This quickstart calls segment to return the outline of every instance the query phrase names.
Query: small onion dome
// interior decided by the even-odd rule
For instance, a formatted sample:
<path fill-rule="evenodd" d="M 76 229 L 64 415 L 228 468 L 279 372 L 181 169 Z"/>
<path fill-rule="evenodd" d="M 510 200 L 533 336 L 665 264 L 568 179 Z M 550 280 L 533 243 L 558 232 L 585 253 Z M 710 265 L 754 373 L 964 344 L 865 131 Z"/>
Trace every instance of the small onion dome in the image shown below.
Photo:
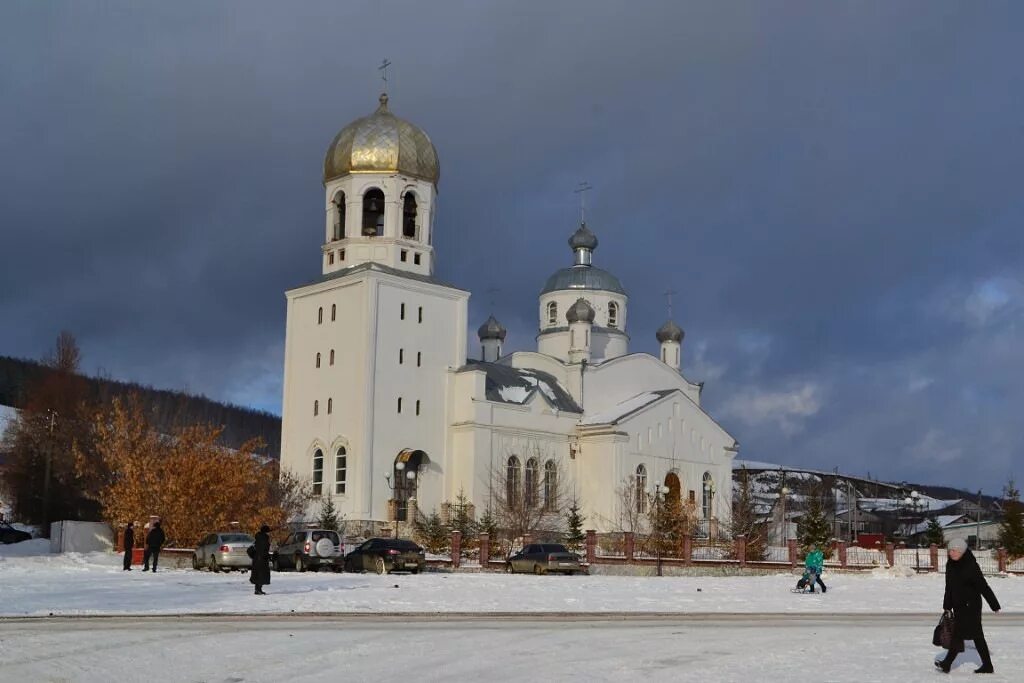
<path fill-rule="evenodd" d="M 480 340 L 495 339 L 502 341 L 506 339 L 507 329 L 491 315 L 483 325 L 478 328 L 478 336 Z"/>
<path fill-rule="evenodd" d="M 659 328 L 656 334 L 656 338 L 661 344 L 669 341 L 681 343 L 684 337 L 684 332 L 674 321 L 670 320 Z"/>
<path fill-rule="evenodd" d="M 566 318 L 569 323 L 575 323 L 580 322 L 593 323 L 595 319 L 595 312 L 591 305 L 583 298 L 579 298 L 566 312 Z"/>
<path fill-rule="evenodd" d="M 569 245 L 574 251 L 578 249 L 587 249 L 592 251 L 596 249 L 598 245 L 598 240 L 595 234 L 587 228 L 586 224 L 582 223 L 579 228 L 568 240 Z"/>

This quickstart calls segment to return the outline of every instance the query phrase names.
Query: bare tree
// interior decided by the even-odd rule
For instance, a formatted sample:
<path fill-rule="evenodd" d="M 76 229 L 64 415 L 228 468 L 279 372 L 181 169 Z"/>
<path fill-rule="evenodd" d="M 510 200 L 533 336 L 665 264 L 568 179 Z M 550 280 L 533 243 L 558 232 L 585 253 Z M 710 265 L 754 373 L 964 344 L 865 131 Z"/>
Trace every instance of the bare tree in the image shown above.
<path fill-rule="evenodd" d="M 540 447 L 536 444 L 530 448 L 525 459 L 517 454 L 510 454 L 489 472 L 488 478 L 492 493 L 492 507 L 498 526 L 512 540 L 528 535 L 539 536 L 560 534 L 563 526 L 563 502 L 566 496 L 560 470 L 555 459 L 543 459 Z"/>

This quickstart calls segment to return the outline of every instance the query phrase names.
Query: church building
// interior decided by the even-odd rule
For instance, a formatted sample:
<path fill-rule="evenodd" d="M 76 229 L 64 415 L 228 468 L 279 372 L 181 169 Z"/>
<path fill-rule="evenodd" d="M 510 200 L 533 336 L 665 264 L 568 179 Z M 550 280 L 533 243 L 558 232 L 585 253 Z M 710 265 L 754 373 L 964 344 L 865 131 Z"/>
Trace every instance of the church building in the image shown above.
<path fill-rule="evenodd" d="M 386 93 L 374 112 L 343 127 L 328 148 L 323 173 L 325 219 L 320 259 L 322 274 L 315 282 L 288 291 L 283 399 L 281 466 L 312 481 L 314 495 L 330 497 L 349 523 L 375 533 L 451 502 L 463 491 L 479 515 L 503 495 L 524 488 L 528 505 L 551 506 L 558 490 L 578 499 L 588 527 L 608 531 L 618 529 L 626 504 L 643 514 L 654 490 L 692 503 L 701 520 L 727 519 L 731 500 L 731 465 L 739 444 L 701 406 L 701 385 L 681 374 L 682 329 L 671 319 L 652 333 L 660 344 L 659 356 L 629 352 L 629 295 L 617 277 L 594 264 L 599 240 L 584 222 L 569 235 L 565 267 L 552 274 L 539 290 L 537 350 L 505 353 L 506 329 L 492 316 L 482 323 L 472 344 L 466 338 L 469 292 L 435 278 L 433 237 L 440 168 L 437 153 L 425 131 L 391 113 Z"/>

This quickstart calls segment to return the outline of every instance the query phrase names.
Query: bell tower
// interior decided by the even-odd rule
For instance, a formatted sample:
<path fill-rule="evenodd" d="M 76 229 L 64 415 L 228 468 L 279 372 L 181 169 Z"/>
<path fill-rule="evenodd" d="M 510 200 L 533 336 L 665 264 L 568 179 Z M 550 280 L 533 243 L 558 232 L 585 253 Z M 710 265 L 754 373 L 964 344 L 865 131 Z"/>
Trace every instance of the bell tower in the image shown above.
<path fill-rule="evenodd" d="M 325 193 L 325 238 L 322 247 L 322 268 L 325 275 L 365 263 L 372 262 L 421 275 L 432 275 L 434 270 L 432 239 L 435 206 L 440 170 L 436 151 L 424 130 L 390 113 L 388 94 L 380 95 L 376 111 L 351 123 L 340 131 L 329 146 L 324 163 L 323 181 Z"/>

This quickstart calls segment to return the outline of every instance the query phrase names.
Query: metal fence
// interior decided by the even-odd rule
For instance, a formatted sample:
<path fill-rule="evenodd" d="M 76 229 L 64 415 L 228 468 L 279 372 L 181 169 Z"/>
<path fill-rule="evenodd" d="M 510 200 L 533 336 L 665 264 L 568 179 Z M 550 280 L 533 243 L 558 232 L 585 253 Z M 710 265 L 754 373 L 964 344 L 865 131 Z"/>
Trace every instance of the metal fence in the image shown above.
<path fill-rule="evenodd" d="M 1015 560 L 1008 562 L 1007 567 L 1007 571 L 1012 572 L 1024 572 L 1024 556 Z"/>
<path fill-rule="evenodd" d="M 790 561 L 789 550 L 787 546 L 767 546 L 765 549 L 764 561 L 769 562 L 789 563 Z"/>
<path fill-rule="evenodd" d="M 931 554 L 929 548 L 896 548 L 893 552 L 893 564 L 897 566 L 913 568 L 917 570 L 930 570 L 931 564 Z"/>
<path fill-rule="evenodd" d="M 847 566 L 856 567 L 886 567 L 888 564 L 884 551 L 854 546 L 847 547 Z"/>

